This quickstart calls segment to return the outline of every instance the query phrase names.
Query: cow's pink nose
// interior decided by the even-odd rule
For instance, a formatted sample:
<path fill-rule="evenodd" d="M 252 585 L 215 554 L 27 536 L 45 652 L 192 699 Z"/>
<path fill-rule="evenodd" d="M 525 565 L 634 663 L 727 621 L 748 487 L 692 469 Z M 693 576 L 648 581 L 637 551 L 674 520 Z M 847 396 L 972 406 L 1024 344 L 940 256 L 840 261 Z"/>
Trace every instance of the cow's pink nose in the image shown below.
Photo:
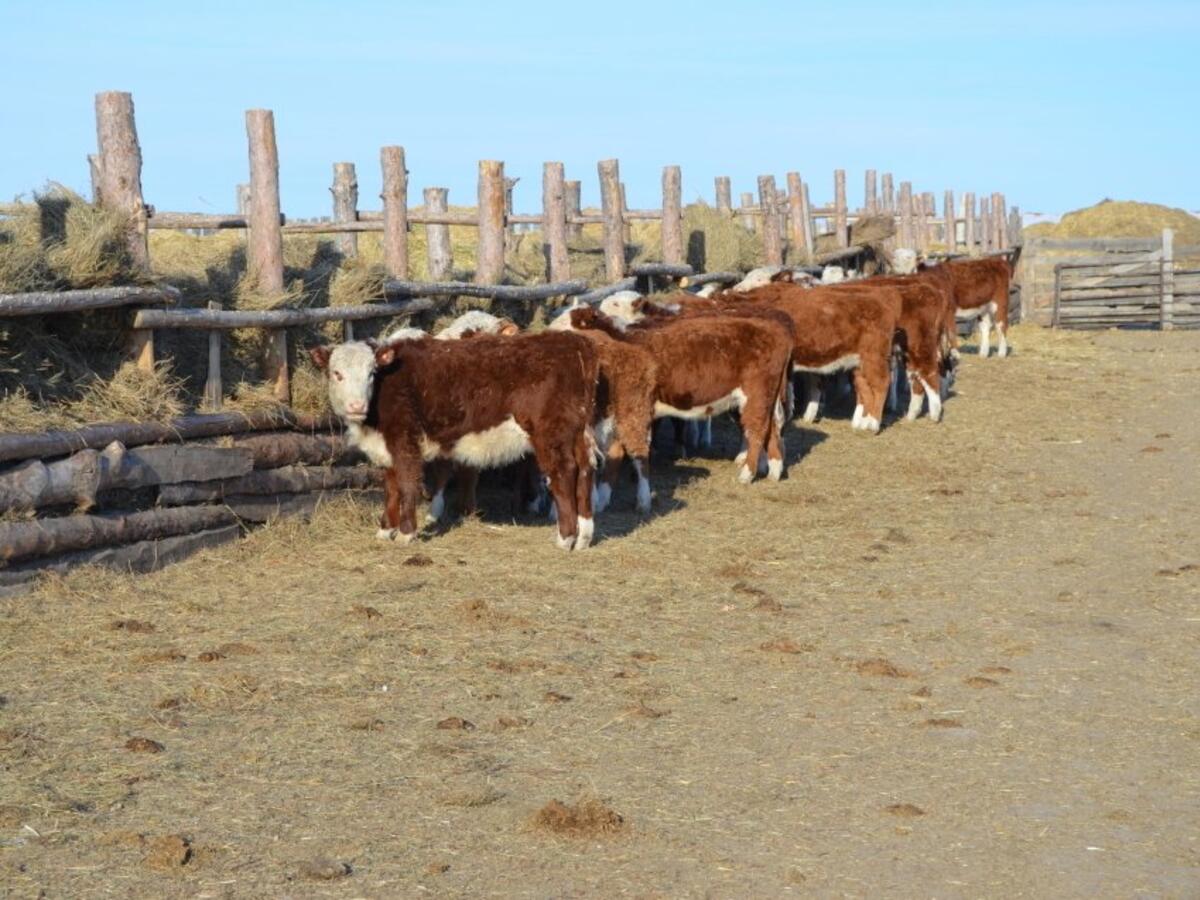
<path fill-rule="evenodd" d="M 365 403 L 358 401 L 352 401 L 347 403 L 347 411 L 353 413 L 360 413 L 365 412 L 366 407 Z"/>

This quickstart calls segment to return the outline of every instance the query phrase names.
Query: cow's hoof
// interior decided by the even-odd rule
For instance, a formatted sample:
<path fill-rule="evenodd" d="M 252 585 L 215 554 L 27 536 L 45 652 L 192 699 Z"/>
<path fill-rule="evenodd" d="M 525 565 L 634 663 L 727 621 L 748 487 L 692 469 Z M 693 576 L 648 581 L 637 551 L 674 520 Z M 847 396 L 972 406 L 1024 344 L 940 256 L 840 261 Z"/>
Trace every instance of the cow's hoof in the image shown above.
<path fill-rule="evenodd" d="M 589 517 L 577 517 L 577 534 L 573 549 L 577 551 L 585 549 L 591 545 L 594 535 L 594 519 Z"/>
<path fill-rule="evenodd" d="M 555 540 L 556 546 L 560 549 L 568 551 L 572 550 L 575 544 L 576 536 L 572 535 L 564 537 L 556 531 L 555 536 Z"/>
<path fill-rule="evenodd" d="M 379 528 L 376 533 L 376 539 L 382 541 L 393 541 L 399 533 L 399 529 L 393 528 Z"/>
<path fill-rule="evenodd" d="M 772 459 L 768 461 L 767 476 L 770 480 L 778 482 L 782 479 L 783 471 L 783 459 Z"/>
<path fill-rule="evenodd" d="M 737 477 L 739 483 L 747 485 L 753 482 L 754 478 L 754 473 L 748 465 L 742 465 L 742 466 Z"/>

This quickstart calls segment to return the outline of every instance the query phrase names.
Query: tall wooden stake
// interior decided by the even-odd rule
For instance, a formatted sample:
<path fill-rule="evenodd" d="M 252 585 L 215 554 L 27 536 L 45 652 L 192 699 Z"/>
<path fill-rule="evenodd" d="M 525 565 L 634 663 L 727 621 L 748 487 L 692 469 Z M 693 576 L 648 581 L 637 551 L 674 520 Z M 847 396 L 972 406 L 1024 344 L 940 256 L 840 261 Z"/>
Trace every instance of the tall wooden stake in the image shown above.
<path fill-rule="evenodd" d="M 384 223 L 383 246 L 385 268 L 390 277 L 403 280 L 408 278 L 409 267 L 407 189 L 408 181 L 404 148 L 399 146 L 384 146 L 380 152 L 382 179 L 381 198 L 383 202 Z"/>
<path fill-rule="evenodd" d="M 619 173 L 619 162 L 615 158 L 598 162 L 598 170 L 602 203 L 603 237 L 607 278 L 611 283 L 623 278 L 625 271 L 625 246 L 623 232 L 623 207 Z"/>
<path fill-rule="evenodd" d="M 333 163 L 334 180 L 331 189 L 333 199 L 333 221 L 341 223 L 358 221 L 358 187 L 355 166 L 352 162 Z M 336 236 L 337 246 L 344 257 L 353 258 L 357 256 L 358 246 L 358 235 L 354 232 L 343 232 Z"/>
<path fill-rule="evenodd" d="M 546 276 L 549 283 L 569 279 L 569 263 L 567 239 L 565 175 L 563 162 L 545 162 L 543 169 L 543 252 L 546 263 Z"/>
<path fill-rule="evenodd" d="M 249 219 L 248 271 L 257 291 L 267 296 L 283 294 L 284 288 L 283 261 L 277 146 L 272 111 L 254 108 L 245 114 L 249 148 L 251 199 Z M 286 404 L 290 399 L 289 361 L 287 334 L 285 329 L 267 331 L 267 344 L 262 362 L 262 373 L 277 400 Z"/>
<path fill-rule="evenodd" d="M 502 161 L 487 160 L 479 162 L 478 196 L 478 246 L 475 282 L 481 284 L 495 284 L 501 281 L 504 273 L 505 219 L 505 190 L 504 165 Z"/>
<path fill-rule="evenodd" d="M 682 209 L 682 193 L 681 170 L 679 166 L 668 166 L 663 168 L 662 183 L 663 198 L 662 203 L 662 228 L 661 233 L 663 262 L 669 264 L 681 264 L 684 259 Z"/>

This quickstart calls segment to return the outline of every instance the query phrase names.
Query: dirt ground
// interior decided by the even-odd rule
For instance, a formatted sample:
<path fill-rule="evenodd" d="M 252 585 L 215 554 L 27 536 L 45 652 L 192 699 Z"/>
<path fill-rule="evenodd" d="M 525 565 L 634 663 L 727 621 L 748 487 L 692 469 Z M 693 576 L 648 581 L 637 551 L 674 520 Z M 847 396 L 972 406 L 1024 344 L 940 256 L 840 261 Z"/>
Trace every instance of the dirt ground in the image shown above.
<path fill-rule="evenodd" d="M 876 438 L 853 433 L 843 415 L 789 435 L 789 479 L 740 487 L 729 458 L 658 463 L 654 518 L 640 524 L 626 484 L 586 554 L 561 554 L 545 522 L 506 522 L 503 496 L 485 496 L 493 511 L 408 548 L 373 541 L 374 510 L 342 502 L 323 509 L 311 525 L 288 521 L 149 577 L 80 572 L 0 605 L 0 894 L 7 896 L 581 896 L 1194 897 L 1200 894 L 1200 334 L 1059 334 L 1018 327 L 1010 360 L 966 360 L 944 424 L 894 424 Z"/>

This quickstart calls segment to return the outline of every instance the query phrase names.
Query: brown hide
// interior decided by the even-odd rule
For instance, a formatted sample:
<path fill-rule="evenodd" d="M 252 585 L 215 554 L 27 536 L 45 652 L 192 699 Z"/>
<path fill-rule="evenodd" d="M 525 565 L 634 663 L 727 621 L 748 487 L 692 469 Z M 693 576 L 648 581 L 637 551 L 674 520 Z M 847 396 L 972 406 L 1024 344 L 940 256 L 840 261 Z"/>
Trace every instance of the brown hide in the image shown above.
<path fill-rule="evenodd" d="M 409 537 L 416 532 L 415 509 L 422 475 L 422 439 L 437 446 L 440 456 L 448 455 L 458 439 L 494 428 L 511 417 L 528 435 L 540 469 L 548 475 L 559 514 L 559 535 L 566 540 L 576 534 L 576 517 L 592 518 L 590 498 L 593 445 L 591 439 L 599 365 L 593 343 L 576 334 L 547 333 L 509 337 L 478 335 L 466 341 L 439 341 L 428 338 L 387 345 L 376 352 L 380 369 L 366 424 L 381 431 L 393 461 L 385 484 L 388 495 L 384 526 Z"/>

